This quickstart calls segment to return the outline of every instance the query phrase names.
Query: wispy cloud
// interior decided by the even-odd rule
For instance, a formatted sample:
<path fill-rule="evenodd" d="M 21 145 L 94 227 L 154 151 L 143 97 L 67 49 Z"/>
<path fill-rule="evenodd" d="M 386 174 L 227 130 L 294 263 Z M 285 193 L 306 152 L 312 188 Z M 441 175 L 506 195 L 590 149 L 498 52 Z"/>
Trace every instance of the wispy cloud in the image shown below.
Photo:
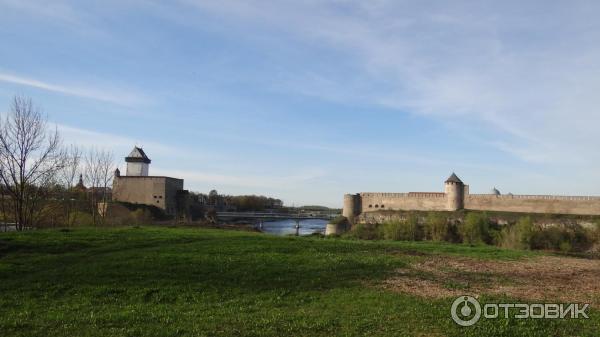
<path fill-rule="evenodd" d="M 48 91 L 65 95 L 86 98 L 95 100 L 108 102 L 121 105 L 129 106 L 138 105 L 148 100 L 145 97 L 130 90 L 117 91 L 113 90 L 92 88 L 79 85 L 66 85 L 51 83 L 28 77 L 2 72 L 0 72 L 0 82 L 4 82 L 31 87 Z"/>
<path fill-rule="evenodd" d="M 311 44 L 316 41 L 327 47 L 344 53 L 357 67 L 352 76 L 328 73 L 326 79 L 298 69 L 293 75 L 277 77 L 284 83 L 280 87 L 302 94 L 339 101 L 361 101 L 442 120 L 453 120 L 470 125 L 474 123 L 484 126 L 477 131 L 482 141 L 525 161 L 544 162 L 558 158 L 584 158 L 589 163 L 600 163 L 600 155 L 594 149 L 600 145 L 596 130 L 600 117 L 597 111 L 600 104 L 600 48 L 595 42 L 600 36 L 600 22 L 595 19 L 600 12 L 600 4 L 572 2 L 552 5 L 542 1 L 534 1 L 527 4 L 511 1 L 483 4 L 463 1 L 431 3 L 384 1 L 306 1 L 230 1 L 224 2 L 184 0 L 204 13 L 209 12 L 236 23 L 269 28 L 260 30 L 260 34 L 287 34 Z M 503 139 L 490 139 L 491 135 Z"/>
<path fill-rule="evenodd" d="M 297 172 L 287 175 L 259 175 L 237 174 L 220 174 L 198 170 L 190 171 L 159 168 L 154 169 L 154 174 L 184 178 L 188 184 L 196 185 L 200 184 L 212 186 L 218 188 L 222 187 L 251 188 L 258 190 L 272 189 L 279 190 L 284 190 L 306 185 L 324 176 L 326 172 L 319 169 L 313 169 L 302 172 Z"/>
<path fill-rule="evenodd" d="M 152 154 L 155 155 L 174 158 L 186 156 L 190 152 L 180 147 L 171 146 L 146 139 L 137 139 L 122 135 L 110 133 L 100 132 L 70 126 L 62 124 L 57 124 L 56 126 L 65 144 L 74 144 L 86 148 L 91 148 L 93 147 L 106 149 L 112 151 L 118 156 L 125 156 L 135 146 L 142 146 L 152 149 Z"/>

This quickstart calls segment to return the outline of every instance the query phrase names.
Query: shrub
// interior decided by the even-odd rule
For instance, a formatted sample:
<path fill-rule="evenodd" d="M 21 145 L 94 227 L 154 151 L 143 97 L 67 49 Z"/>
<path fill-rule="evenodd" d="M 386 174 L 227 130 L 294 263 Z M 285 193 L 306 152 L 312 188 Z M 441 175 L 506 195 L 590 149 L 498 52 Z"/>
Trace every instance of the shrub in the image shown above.
<path fill-rule="evenodd" d="M 468 213 L 465 218 L 464 222 L 459 226 L 459 230 L 462 237 L 463 242 L 470 244 L 475 244 L 482 243 L 488 240 L 489 236 L 489 221 L 487 215 L 483 213 Z"/>
<path fill-rule="evenodd" d="M 559 250 L 563 252 L 569 252 L 573 249 L 572 248 L 571 244 L 567 241 L 561 241 L 559 245 Z"/>
<path fill-rule="evenodd" d="M 576 224 L 563 227 L 554 226 L 542 229 L 534 232 L 531 238 L 531 248 L 536 249 L 559 250 L 564 252 L 571 251 L 580 252 L 588 250 L 594 244 L 594 238 L 584 228 Z"/>
<path fill-rule="evenodd" d="M 136 224 L 143 224 L 151 222 L 153 218 L 151 211 L 148 210 L 143 208 L 139 208 L 132 212 L 131 213 L 131 218 L 133 223 Z"/>
<path fill-rule="evenodd" d="M 504 248 L 521 249 L 530 249 L 533 235 L 534 231 L 533 223 L 530 217 L 521 217 L 517 223 L 511 226 L 507 225 L 501 232 L 499 245 Z"/>
<path fill-rule="evenodd" d="M 598 221 L 594 223 L 594 227 L 591 230 L 591 234 L 590 234 L 592 238 L 595 243 L 600 243 L 600 221 Z"/>
<path fill-rule="evenodd" d="M 353 226 L 351 230 L 348 232 L 348 236 L 354 238 L 366 240 L 374 240 L 382 238 L 382 235 L 380 229 L 377 225 L 373 224 L 368 224 L 360 223 Z"/>
<path fill-rule="evenodd" d="M 444 241 L 448 234 L 449 226 L 447 218 L 443 214 L 435 212 L 430 212 L 426 219 L 426 229 L 427 237 L 434 241 Z"/>
<path fill-rule="evenodd" d="M 75 211 L 77 212 L 72 212 L 69 216 L 69 223 L 73 225 L 74 226 L 92 226 L 93 224 L 93 219 L 91 214 L 79 211 Z"/>
<path fill-rule="evenodd" d="M 344 225 L 348 223 L 347 217 L 340 215 L 329 221 L 330 224 L 341 225 L 343 224 Z"/>
<path fill-rule="evenodd" d="M 416 241 L 422 239 L 421 231 L 419 225 L 417 216 L 410 214 L 406 220 L 400 221 L 389 221 L 383 224 L 383 237 L 388 240 L 395 240 Z"/>

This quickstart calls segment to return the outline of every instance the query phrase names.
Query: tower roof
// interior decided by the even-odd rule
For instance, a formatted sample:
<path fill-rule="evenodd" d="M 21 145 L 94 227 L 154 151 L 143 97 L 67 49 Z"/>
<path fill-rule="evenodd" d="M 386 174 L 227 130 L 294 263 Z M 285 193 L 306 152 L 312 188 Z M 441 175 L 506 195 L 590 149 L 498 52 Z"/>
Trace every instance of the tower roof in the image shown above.
<path fill-rule="evenodd" d="M 143 150 L 142 148 L 136 146 L 125 159 L 126 162 L 141 162 L 149 164 L 151 161 L 147 156 Z"/>
<path fill-rule="evenodd" d="M 450 182 L 457 183 L 463 183 L 457 175 L 453 172 L 449 178 L 445 181 L 446 183 Z"/>
<path fill-rule="evenodd" d="M 87 189 L 84 184 L 82 174 L 80 174 L 78 183 L 77 184 L 75 187 L 75 189 L 81 191 L 85 191 Z"/>

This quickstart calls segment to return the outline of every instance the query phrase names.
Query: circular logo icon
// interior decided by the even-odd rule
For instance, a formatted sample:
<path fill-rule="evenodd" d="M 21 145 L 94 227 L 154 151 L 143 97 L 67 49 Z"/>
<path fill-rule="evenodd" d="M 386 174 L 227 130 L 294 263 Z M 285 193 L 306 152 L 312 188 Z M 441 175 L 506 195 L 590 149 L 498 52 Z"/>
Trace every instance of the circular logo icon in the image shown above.
<path fill-rule="evenodd" d="M 481 315 L 481 308 L 480 304 L 476 299 L 471 296 L 459 296 L 453 303 L 451 309 L 451 315 L 453 320 L 458 324 L 465 327 L 474 325 L 480 319 Z"/>

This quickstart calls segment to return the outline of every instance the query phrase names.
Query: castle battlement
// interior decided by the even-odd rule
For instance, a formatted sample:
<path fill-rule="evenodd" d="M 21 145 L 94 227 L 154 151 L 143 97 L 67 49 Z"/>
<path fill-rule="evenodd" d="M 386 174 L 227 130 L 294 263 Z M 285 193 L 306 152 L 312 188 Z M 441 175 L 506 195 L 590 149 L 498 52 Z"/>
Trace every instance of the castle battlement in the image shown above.
<path fill-rule="evenodd" d="M 600 200 L 600 196 L 576 196 L 554 195 L 518 195 L 508 194 L 504 195 L 486 194 L 468 194 L 466 198 L 489 198 L 491 197 L 501 199 L 528 199 L 551 200 L 573 200 L 575 201 L 579 200 L 583 201 L 590 200 Z"/>
<path fill-rule="evenodd" d="M 419 192 L 397 193 L 390 193 L 382 192 L 384 193 L 374 192 L 360 192 L 359 195 L 366 198 L 444 198 L 446 197 L 445 193 L 435 192 Z"/>
<path fill-rule="evenodd" d="M 470 194 L 468 185 L 466 185 L 453 173 L 445 182 L 445 192 L 414 192 L 398 193 L 376 192 L 364 192 L 356 194 L 348 194 L 344 196 L 344 202 L 343 215 L 351 220 L 362 213 L 390 210 L 446 211 L 453 211 L 461 209 L 474 210 L 556 214 L 600 215 L 600 196 L 574 196 L 552 195 L 524 195 L 502 194 L 494 188 L 491 194 Z"/>

